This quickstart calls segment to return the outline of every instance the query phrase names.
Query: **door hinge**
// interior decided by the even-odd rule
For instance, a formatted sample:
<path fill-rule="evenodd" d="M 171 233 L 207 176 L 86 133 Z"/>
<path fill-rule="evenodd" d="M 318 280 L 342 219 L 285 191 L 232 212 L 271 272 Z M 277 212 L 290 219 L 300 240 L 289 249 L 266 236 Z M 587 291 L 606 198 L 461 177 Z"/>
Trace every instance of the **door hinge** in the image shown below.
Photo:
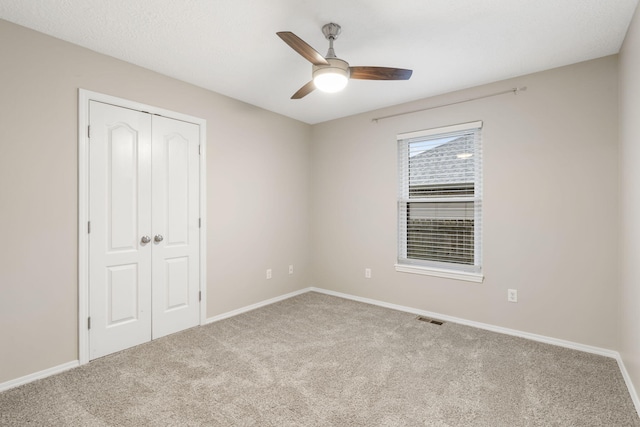
<path fill-rule="evenodd" d="M 90 138 L 90 124 L 88 127 L 87 137 Z"/>
<path fill-rule="evenodd" d="M 91 226 L 90 221 L 88 221 L 87 232 L 89 235 L 91 231 Z"/>
<path fill-rule="evenodd" d="M 201 291 L 199 291 L 199 302 L 200 302 L 202 298 L 201 299 L 202 294 L 201 296 Z"/>
<path fill-rule="evenodd" d="M 91 329 L 91 317 L 88 317 L 88 324 L 87 322 L 88 329 Z"/>
<path fill-rule="evenodd" d="M 198 225 L 200 229 L 201 227 L 201 218 L 199 218 L 198 224 L 200 225 Z"/>
<path fill-rule="evenodd" d="M 198 154 L 201 155 L 201 145 L 199 145 L 198 148 Z"/>

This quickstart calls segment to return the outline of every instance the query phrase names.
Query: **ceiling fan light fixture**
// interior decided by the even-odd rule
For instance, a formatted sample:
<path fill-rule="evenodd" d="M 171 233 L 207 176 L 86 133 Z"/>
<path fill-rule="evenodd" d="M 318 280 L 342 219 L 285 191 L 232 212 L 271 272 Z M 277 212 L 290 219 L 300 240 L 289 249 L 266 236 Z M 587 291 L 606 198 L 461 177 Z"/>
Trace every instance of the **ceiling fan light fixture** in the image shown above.
<path fill-rule="evenodd" d="M 339 92 L 345 88 L 347 84 L 348 80 L 344 72 L 340 72 L 340 70 L 337 72 L 333 70 L 321 70 L 324 72 L 319 72 L 314 75 L 314 84 L 316 88 L 324 92 L 331 93 Z"/>
<path fill-rule="evenodd" d="M 324 92 L 333 93 L 338 92 L 345 88 L 348 82 L 349 76 L 349 66 L 347 62 L 337 58 L 326 58 L 330 65 L 313 66 L 313 81 L 316 88 Z"/>

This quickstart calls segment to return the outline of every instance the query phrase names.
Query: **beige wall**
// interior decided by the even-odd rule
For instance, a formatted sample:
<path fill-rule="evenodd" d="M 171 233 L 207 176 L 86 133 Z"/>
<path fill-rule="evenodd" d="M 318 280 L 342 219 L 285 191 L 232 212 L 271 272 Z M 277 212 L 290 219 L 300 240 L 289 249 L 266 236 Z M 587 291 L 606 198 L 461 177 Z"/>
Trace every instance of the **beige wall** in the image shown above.
<path fill-rule="evenodd" d="M 638 7 L 620 54 L 620 167 L 621 189 L 621 251 L 622 255 L 621 320 L 621 345 L 620 352 L 636 390 L 640 387 L 640 212 L 640 135 L 640 9 Z"/>
<path fill-rule="evenodd" d="M 79 87 L 207 119 L 208 277 L 208 313 L 210 317 L 309 286 L 309 207 L 310 126 L 178 81 L 0 20 L 0 223 L 0 383 L 77 359 L 77 210 L 77 98 Z M 273 268 L 273 279 L 265 281 L 265 269 Z M 289 277 L 287 269 L 292 262 L 296 273 Z"/>
<path fill-rule="evenodd" d="M 313 126 L 312 232 L 315 286 L 480 322 L 611 349 L 618 348 L 618 233 L 617 56 L 613 56 L 539 73 Z M 484 209 L 483 248 L 485 280 L 483 284 L 396 272 L 396 134 L 477 120 L 484 120 Z M 527 86 L 529 90 L 518 95 L 505 95 L 398 117 L 372 123 L 371 118 L 448 103 L 515 87 Z M 518 289 L 519 303 L 507 303 L 508 288 Z M 364 268 L 372 268 L 372 279 L 364 279 Z"/>

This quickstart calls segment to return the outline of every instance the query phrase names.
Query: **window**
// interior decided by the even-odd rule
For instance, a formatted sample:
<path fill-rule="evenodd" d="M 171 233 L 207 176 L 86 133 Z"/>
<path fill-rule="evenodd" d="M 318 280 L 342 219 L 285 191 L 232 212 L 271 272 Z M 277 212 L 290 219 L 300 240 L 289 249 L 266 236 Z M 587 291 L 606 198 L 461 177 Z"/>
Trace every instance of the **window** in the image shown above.
<path fill-rule="evenodd" d="M 464 124 L 398 135 L 399 188 L 398 197 L 398 260 L 396 270 L 406 272 L 432 275 L 481 282 L 482 175 L 481 122 Z"/>

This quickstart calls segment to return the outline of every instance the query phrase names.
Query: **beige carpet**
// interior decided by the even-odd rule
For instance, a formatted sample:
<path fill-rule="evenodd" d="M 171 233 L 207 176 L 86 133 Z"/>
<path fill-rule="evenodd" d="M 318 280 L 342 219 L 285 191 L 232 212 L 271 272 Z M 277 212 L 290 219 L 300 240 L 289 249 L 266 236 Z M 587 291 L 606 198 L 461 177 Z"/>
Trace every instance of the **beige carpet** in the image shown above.
<path fill-rule="evenodd" d="M 0 426 L 430 426 L 640 426 L 639 420 L 615 360 L 450 323 L 440 326 L 416 320 L 414 315 L 315 293 L 309 293 L 232 318 L 167 337 L 97 360 L 86 365 L 0 394 Z"/>

